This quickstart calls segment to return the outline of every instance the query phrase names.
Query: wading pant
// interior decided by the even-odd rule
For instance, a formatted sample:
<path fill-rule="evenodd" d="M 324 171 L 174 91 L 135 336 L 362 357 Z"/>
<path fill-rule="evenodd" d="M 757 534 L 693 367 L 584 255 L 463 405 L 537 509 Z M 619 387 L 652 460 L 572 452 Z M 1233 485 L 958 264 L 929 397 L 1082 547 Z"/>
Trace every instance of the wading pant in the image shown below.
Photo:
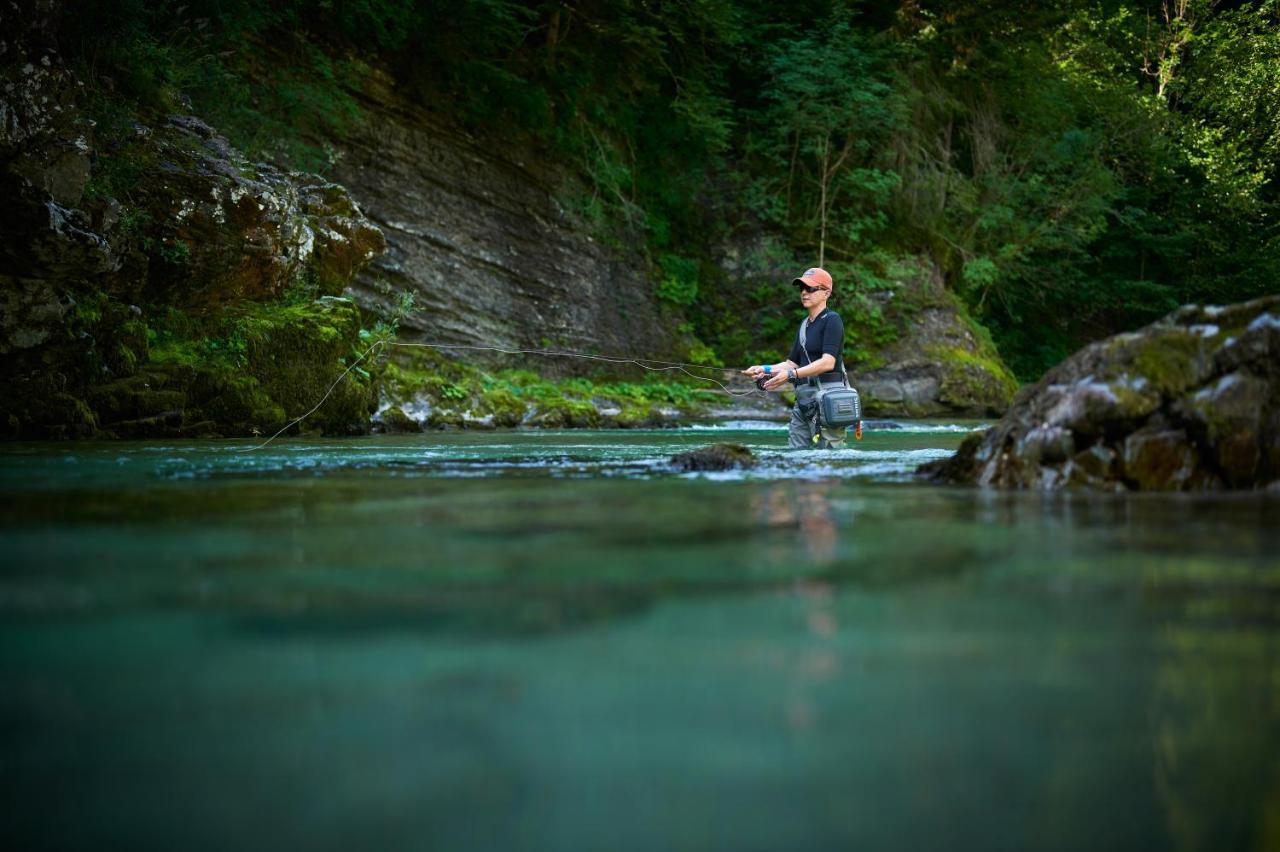
<path fill-rule="evenodd" d="M 789 448 L 794 449 L 838 449 L 843 447 L 847 434 L 847 429 L 843 427 L 834 429 L 820 427 L 817 401 L 816 397 L 818 388 L 812 385 L 802 384 L 797 386 L 797 402 L 792 408 L 789 425 Z M 826 385 L 826 387 L 844 387 L 839 383 Z"/>

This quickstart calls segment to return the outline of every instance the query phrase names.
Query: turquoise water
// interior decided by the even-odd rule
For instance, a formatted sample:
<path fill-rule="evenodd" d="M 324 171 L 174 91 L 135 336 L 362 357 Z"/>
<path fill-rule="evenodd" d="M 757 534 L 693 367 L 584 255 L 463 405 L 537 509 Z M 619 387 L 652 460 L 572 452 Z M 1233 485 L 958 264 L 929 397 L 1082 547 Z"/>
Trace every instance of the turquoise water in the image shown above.
<path fill-rule="evenodd" d="M 8 848 L 353 849 L 974 849 L 1277 849 L 1280 840 L 1280 501 L 1254 496 L 1002 494 L 919 485 L 908 474 L 920 462 L 950 453 L 970 423 L 875 430 L 844 452 L 785 454 L 779 427 L 740 422 L 727 428 L 656 431 L 444 433 L 398 438 L 281 441 L 251 453 L 235 442 L 6 445 L 0 452 L 0 772 Z M 762 462 L 747 474 L 679 475 L 664 466 L 670 454 L 716 440 L 743 441 Z"/>

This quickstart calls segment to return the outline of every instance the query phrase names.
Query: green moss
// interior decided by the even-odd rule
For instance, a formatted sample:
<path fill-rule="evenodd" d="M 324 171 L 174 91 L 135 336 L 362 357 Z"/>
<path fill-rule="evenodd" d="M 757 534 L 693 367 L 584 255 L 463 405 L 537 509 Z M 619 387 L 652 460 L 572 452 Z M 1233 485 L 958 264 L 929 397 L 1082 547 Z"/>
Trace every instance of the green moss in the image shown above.
<path fill-rule="evenodd" d="M 428 415 L 427 424 L 430 428 L 442 429 L 447 428 L 463 428 L 466 424 L 465 420 L 462 413 L 458 411 L 435 409 Z"/>
<path fill-rule="evenodd" d="M 1166 332 L 1142 337 L 1136 341 L 1123 339 L 1111 345 L 1123 364 L 1127 360 L 1138 374 L 1145 378 L 1153 389 L 1164 396 L 1176 396 L 1198 383 L 1204 368 L 1205 350 L 1205 339 L 1198 334 L 1180 329 L 1171 329 Z"/>
<path fill-rule="evenodd" d="M 645 383 L 612 382 L 590 385 L 585 390 L 590 394 L 624 406 L 633 403 L 674 405 L 684 409 L 692 409 L 714 400 L 715 392 L 691 385 L 672 382 L 651 382 Z"/>
<path fill-rule="evenodd" d="M 69 394 L 57 394 L 53 402 L 64 409 L 65 413 L 61 423 L 66 423 L 71 437 L 83 437 L 91 434 L 96 430 L 98 423 L 96 415 L 88 404 L 83 400 Z"/>
<path fill-rule="evenodd" d="M 650 405 L 629 405 L 622 408 L 618 415 L 614 419 L 614 424 L 621 428 L 646 428 L 661 419 Z"/>
<path fill-rule="evenodd" d="M 540 400 L 530 421 L 536 425 L 551 428 L 593 428 L 601 425 L 601 416 L 595 407 L 589 403 L 565 398 L 559 399 Z"/>
<path fill-rule="evenodd" d="M 215 377 L 205 377 L 216 381 L 220 392 L 203 402 L 203 410 L 206 416 L 221 423 L 233 424 L 237 431 L 273 431 L 284 425 L 288 418 L 284 408 L 271 398 L 254 377 L 242 375 L 222 375 Z"/>
<path fill-rule="evenodd" d="M 926 350 L 930 358 L 944 366 L 938 400 L 961 409 L 979 407 L 996 412 L 1003 411 L 1018 388 L 1017 380 L 1003 363 L 980 350 L 976 352 L 962 347 L 937 345 Z"/>
<path fill-rule="evenodd" d="M 384 432 L 393 433 L 415 433 L 423 431 L 420 423 L 406 414 L 399 406 L 392 406 L 380 414 Z"/>
<path fill-rule="evenodd" d="M 494 426 L 509 428 L 521 425 L 527 412 L 527 403 L 510 390 L 502 387 L 494 387 L 483 392 L 475 410 L 479 416 L 492 416 L 492 422 Z"/>
<path fill-rule="evenodd" d="M 655 405 L 673 406 L 685 412 L 694 412 L 715 399 L 715 392 L 691 383 L 658 380 L 640 381 L 596 380 L 580 377 L 552 381 L 526 369 L 487 372 L 471 365 L 451 361 L 430 350 L 399 351 L 386 371 L 386 393 L 392 401 L 407 401 L 414 398 L 430 400 L 441 426 L 478 426 L 474 419 L 491 417 L 493 426 L 506 427 L 520 425 L 527 420 L 535 425 L 558 428 L 591 427 L 608 424 L 641 425 L 655 420 Z M 625 415 L 607 419 L 600 416 L 596 405 L 621 408 Z M 463 413 L 471 415 L 472 423 L 460 417 Z"/>
<path fill-rule="evenodd" d="M 188 395 L 182 387 L 170 387 L 160 374 L 147 372 L 90 388 L 88 399 L 103 424 L 155 416 L 166 412 L 186 409 Z"/>
<path fill-rule="evenodd" d="M 372 363 L 355 361 L 369 349 L 360 342 L 361 315 L 355 305 L 346 299 L 323 298 L 310 302 L 241 303 L 213 324 L 171 311 L 161 318 L 150 335 L 151 362 L 157 366 L 190 369 L 200 374 L 203 391 L 196 396 L 208 400 L 204 414 L 236 432 L 263 428 L 263 424 L 280 424 L 304 414 L 323 399 L 323 406 L 309 417 L 304 426 L 331 434 L 347 434 L 366 431 L 376 400 L 376 371 Z"/>
<path fill-rule="evenodd" d="M 429 349 L 398 350 L 385 370 L 385 397 L 394 404 L 420 398 L 431 402 L 438 426 L 479 427 L 475 419 L 491 417 L 493 426 L 507 427 L 525 424 L 557 428 L 645 425 L 659 418 L 654 409 L 658 406 L 674 407 L 691 415 L 716 400 L 717 392 L 699 384 L 659 379 L 627 381 L 578 377 L 552 381 L 528 369 L 487 371 L 469 364 L 452 361 Z M 616 407 L 626 413 L 616 418 L 602 418 L 597 408 Z"/>

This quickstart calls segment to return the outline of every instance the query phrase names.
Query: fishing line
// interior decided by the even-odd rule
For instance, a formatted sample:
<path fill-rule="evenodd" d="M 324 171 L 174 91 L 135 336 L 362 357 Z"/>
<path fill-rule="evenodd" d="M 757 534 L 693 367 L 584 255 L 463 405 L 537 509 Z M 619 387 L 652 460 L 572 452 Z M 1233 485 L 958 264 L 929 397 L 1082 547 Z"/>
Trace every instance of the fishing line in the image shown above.
<path fill-rule="evenodd" d="M 745 396 L 755 394 L 755 389 L 737 392 L 718 380 L 689 372 L 689 368 L 718 371 L 723 373 L 723 368 L 677 362 L 671 362 L 654 359 L 635 359 L 612 356 L 595 355 L 557 350 L 537 349 L 509 349 L 498 347 L 435 343 L 403 343 L 395 342 L 390 345 L 405 347 L 424 347 L 442 349 L 459 349 L 493 351 L 508 354 L 535 354 L 554 357 L 572 357 L 618 364 L 625 363 L 634 364 L 652 372 L 664 372 L 679 371 L 697 380 L 711 382 L 731 396 Z M 664 365 L 654 367 L 648 364 Z"/>
<path fill-rule="evenodd" d="M 236 449 L 236 453 L 263 449 L 287 430 L 300 423 L 320 408 L 346 376 L 380 347 L 387 346 L 393 347 L 491 351 L 507 354 L 533 354 L 554 357 L 570 357 L 619 364 L 633 364 L 651 372 L 680 372 L 696 380 L 709 382 L 716 385 L 725 393 L 734 397 L 750 396 L 763 392 L 754 388 L 743 391 L 735 391 L 719 380 L 690 372 L 690 368 L 695 369 L 722 371 L 723 368 L 653 359 L 639 359 L 587 354 L 556 350 L 540 349 L 512 349 L 488 346 L 436 343 L 407 343 L 377 340 L 338 376 L 318 402 L 310 410 L 287 424 L 260 444 Z"/>

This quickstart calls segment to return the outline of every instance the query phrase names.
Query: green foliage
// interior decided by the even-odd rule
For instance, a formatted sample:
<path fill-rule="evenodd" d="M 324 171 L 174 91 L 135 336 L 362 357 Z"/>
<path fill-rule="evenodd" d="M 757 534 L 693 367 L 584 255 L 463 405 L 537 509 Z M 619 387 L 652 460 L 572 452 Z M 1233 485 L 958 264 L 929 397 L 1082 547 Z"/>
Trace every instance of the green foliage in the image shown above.
<path fill-rule="evenodd" d="M 248 153 L 316 171 L 329 168 L 343 135 L 360 119 L 357 94 L 374 66 L 391 70 L 399 90 L 491 137 L 521 137 L 574 167 L 580 179 L 565 183 L 565 202 L 596 235 L 621 249 L 636 247 L 655 267 L 655 294 L 686 321 L 697 342 L 688 358 L 709 363 L 774 360 L 799 321 L 786 276 L 818 259 L 841 272 L 836 303 L 851 331 L 849 357 L 867 363 L 896 332 L 869 294 L 888 289 L 893 258 L 917 256 L 933 262 L 1021 379 L 1031 379 L 1085 341 L 1148 322 L 1183 301 L 1232 302 L 1277 289 L 1280 273 L 1280 0 L 1243 4 L 1074 1 L 1006 4 L 977 0 L 751 2 L 599 0 L 570 4 L 537 0 L 101 0 L 63 16 L 60 46 L 87 78 L 100 156 L 86 191 L 90 199 L 127 198 L 138 174 L 155 167 L 132 135 L 134 115 L 193 107 Z M 732 277 L 717 268 L 720 250 L 743 242 L 767 245 L 766 256 L 739 263 Z M 160 262 L 182 265 L 182 246 L 155 246 Z M 315 298 L 303 281 L 294 297 Z"/>
<path fill-rule="evenodd" d="M 79 5 L 62 19 L 61 43 L 90 85 L 90 110 L 98 126 L 98 142 L 114 150 L 111 158 L 104 158 L 89 191 L 119 196 L 130 186 L 129 175 L 150 165 L 133 157 L 133 109 L 150 116 L 194 109 L 252 158 L 271 157 L 293 168 L 322 172 L 332 165 L 334 150 L 324 140 L 341 138 L 360 116 L 354 95 L 369 68 L 363 61 L 346 57 L 309 39 L 304 6 L 355 27 L 375 16 L 391 22 L 394 3 L 355 4 L 365 11 L 356 15 L 348 3 L 287 4 L 241 0 L 100 0 Z"/>
<path fill-rule="evenodd" d="M 361 328 L 358 335 L 359 343 L 359 351 L 353 352 L 354 356 L 358 357 L 372 350 L 375 345 L 381 344 L 385 345 L 395 341 L 400 322 L 413 313 L 416 305 L 415 293 L 403 292 L 397 296 L 391 309 L 386 315 L 379 317 L 371 328 Z M 377 355 L 378 364 L 385 363 L 390 353 L 389 347 Z M 377 281 L 374 288 L 389 292 L 390 288 L 385 281 Z"/>
<path fill-rule="evenodd" d="M 433 350 L 400 351 L 387 367 L 386 378 L 391 398 L 398 400 L 425 398 L 433 404 L 432 425 L 458 427 L 492 415 L 492 426 L 516 426 L 528 419 L 542 426 L 594 426 L 610 423 L 621 426 L 637 426 L 648 422 L 653 407 L 674 408 L 692 415 L 717 397 L 713 386 L 690 379 L 683 381 L 655 378 L 638 381 L 596 380 L 586 378 L 550 379 L 529 370 L 484 370 L 466 363 L 449 360 Z M 611 420 L 602 420 L 596 406 L 618 408 L 619 414 Z"/>
<path fill-rule="evenodd" d="M 658 298 L 676 305 L 692 305 L 697 298 L 698 290 L 698 260 L 671 254 L 662 255 L 660 270 L 662 278 L 655 293 Z"/>
<path fill-rule="evenodd" d="M 758 213 L 785 226 L 798 244 L 812 247 L 822 263 L 828 242 L 835 251 L 851 257 L 866 237 L 885 224 L 883 208 L 898 180 L 896 173 L 879 167 L 884 142 L 897 123 L 902 102 L 894 87 L 890 51 L 876 44 L 876 39 L 858 30 L 843 11 L 805 35 L 776 45 L 769 64 L 770 78 L 762 94 L 766 104 L 756 120 L 762 129 L 753 150 L 762 162 L 755 195 Z"/>

